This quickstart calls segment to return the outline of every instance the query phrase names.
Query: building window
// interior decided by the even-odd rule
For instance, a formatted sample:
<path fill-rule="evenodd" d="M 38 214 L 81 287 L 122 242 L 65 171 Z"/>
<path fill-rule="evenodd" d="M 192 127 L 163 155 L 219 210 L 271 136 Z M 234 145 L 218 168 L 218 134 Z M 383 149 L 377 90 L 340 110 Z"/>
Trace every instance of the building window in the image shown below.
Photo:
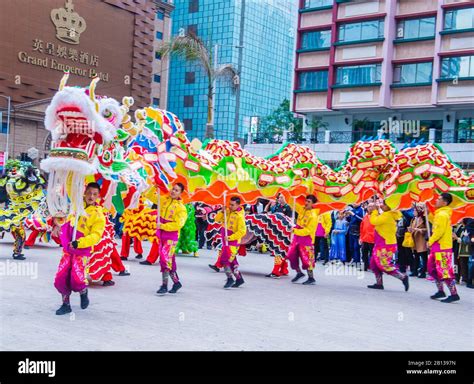
<path fill-rule="evenodd" d="M 158 98 L 153 98 L 152 103 L 154 107 L 159 107 L 160 101 L 160 99 Z"/>
<path fill-rule="evenodd" d="M 183 119 L 184 130 L 185 129 L 187 131 L 191 131 L 193 128 L 193 120 L 191 119 Z"/>
<path fill-rule="evenodd" d="M 5 134 L 7 133 L 7 129 L 8 125 L 7 122 L 1 122 L 0 131 L 0 133 Z M 1 117 L 1 113 L 0 115 Z"/>
<path fill-rule="evenodd" d="M 162 56 L 161 55 L 157 50 L 155 53 L 155 59 L 161 60 Z"/>
<path fill-rule="evenodd" d="M 357 23 L 353 23 L 343 24 L 339 26 L 338 39 L 339 42 L 347 42 L 368 40 L 372 39 L 383 38 L 384 34 L 384 20 L 373 20 L 371 21 L 366 21 Z"/>
<path fill-rule="evenodd" d="M 314 49 L 330 47 L 331 43 L 331 30 L 323 30 L 321 31 L 306 32 L 302 33 L 302 38 L 301 49 Z"/>
<path fill-rule="evenodd" d="M 159 83 L 161 82 L 161 76 L 157 74 L 155 74 L 154 77 L 154 82 Z"/>
<path fill-rule="evenodd" d="M 435 17 L 428 17 L 430 18 L 415 19 L 403 20 L 398 23 L 397 28 L 397 39 L 412 39 L 428 37 L 435 37 Z"/>
<path fill-rule="evenodd" d="M 422 63 L 418 63 L 398 65 L 394 67 L 394 83 L 407 84 L 428 83 L 432 83 L 432 70 L 433 62 L 424 62 Z"/>
<path fill-rule="evenodd" d="M 441 78 L 444 79 L 457 78 L 474 77 L 474 56 L 461 56 L 459 57 L 446 57 L 442 59 L 441 70 Z"/>
<path fill-rule="evenodd" d="M 381 64 L 372 64 L 370 65 L 364 65 L 341 67 L 337 68 L 336 85 L 360 85 L 369 84 L 380 83 L 381 79 Z"/>
<path fill-rule="evenodd" d="M 474 28 L 474 8 L 465 8 L 461 9 L 450 10 L 445 12 L 444 26 L 444 30 L 457 30 L 470 29 Z"/>
<path fill-rule="evenodd" d="M 189 25 L 187 28 L 187 33 L 188 35 L 192 35 L 197 36 L 198 34 L 198 28 L 197 24 L 192 24 L 194 25 Z"/>
<path fill-rule="evenodd" d="M 460 119 L 456 120 L 455 131 L 455 142 L 462 143 L 474 143 L 474 118 L 467 118 L 465 119 Z"/>
<path fill-rule="evenodd" d="M 298 77 L 299 90 L 307 90 L 305 91 L 314 90 L 327 90 L 328 86 L 328 70 L 321 71 L 301 72 Z"/>
<path fill-rule="evenodd" d="M 195 72 L 186 72 L 185 75 L 185 84 L 194 84 L 195 82 Z"/>
<path fill-rule="evenodd" d="M 189 0 L 189 5 L 188 12 L 191 13 L 195 13 L 199 11 L 199 0 Z"/>
<path fill-rule="evenodd" d="M 328 6 L 333 4 L 333 0 L 305 0 L 304 5 L 304 9 L 315 8 L 323 7 Z"/>
<path fill-rule="evenodd" d="M 156 39 L 161 40 L 163 40 L 163 33 L 159 31 L 157 31 L 156 34 Z"/>
<path fill-rule="evenodd" d="M 184 96 L 184 107 L 193 107 L 194 105 L 194 96 L 192 95 L 188 96 Z"/>
<path fill-rule="evenodd" d="M 164 11 L 160 10 L 158 10 L 157 13 L 157 19 L 160 20 L 164 20 L 164 15 L 165 17 Z"/>

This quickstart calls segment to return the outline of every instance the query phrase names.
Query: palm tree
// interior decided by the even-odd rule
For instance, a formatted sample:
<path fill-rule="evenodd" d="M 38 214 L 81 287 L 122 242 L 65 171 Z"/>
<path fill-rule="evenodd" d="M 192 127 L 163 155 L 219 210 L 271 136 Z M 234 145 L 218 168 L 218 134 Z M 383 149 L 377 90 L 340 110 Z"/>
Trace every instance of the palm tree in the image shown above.
<path fill-rule="evenodd" d="M 231 79 L 232 88 L 235 90 L 239 85 L 240 81 L 238 72 L 232 64 L 225 64 L 218 66 L 214 65 L 214 57 L 212 52 L 201 39 L 191 32 L 185 35 L 179 35 L 173 38 L 168 42 L 163 43 L 158 52 L 162 57 L 171 55 L 175 55 L 192 62 L 198 62 L 204 70 L 208 79 L 208 106 L 207 113 L 206 138 L 214 138 L 214 107 L 215 83 L 218 78 L 227 78 Z"/>

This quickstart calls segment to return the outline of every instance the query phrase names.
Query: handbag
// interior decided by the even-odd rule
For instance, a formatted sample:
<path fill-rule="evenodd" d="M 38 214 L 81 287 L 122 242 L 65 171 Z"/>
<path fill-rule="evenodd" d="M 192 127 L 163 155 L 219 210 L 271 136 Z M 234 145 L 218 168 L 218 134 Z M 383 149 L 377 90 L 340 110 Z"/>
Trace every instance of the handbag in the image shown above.
<path fill-rule="evenodd" d="M 402 245 L 404 247 L 409 248 L 413 248 L 415 245 L 413 237 L 411 233 L 410 232 L 406 232 L 404 235 L 404 239 Z"/>

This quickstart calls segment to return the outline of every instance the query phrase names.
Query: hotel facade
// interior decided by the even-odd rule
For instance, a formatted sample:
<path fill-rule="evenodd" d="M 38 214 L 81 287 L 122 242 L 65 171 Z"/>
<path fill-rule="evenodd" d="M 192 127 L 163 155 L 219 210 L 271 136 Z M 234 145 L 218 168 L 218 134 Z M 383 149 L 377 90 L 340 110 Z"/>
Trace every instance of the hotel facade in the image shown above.
<path fill-rule="evenodd" d="M 400 124 L 417 123 L 420 129 L 420 135 L 403 132 L 388 134 L 400 147 L 413 140 L 422 140 L 440 143 L 453 158 L 468 168 L 473 168 L 474 134 L 474 0 L 381 0 L 359 1 L 329 0 L 300 0 L 293 86 L 292 110 L 305 118 L 305 142 L 315 144 L 315 149 L 330 161 L 340 161 L 348 147 L 339 144 L 353 142 L 361 138 L 377 135 L 383 126 L 396 121 Z M 314 120 L 321 121 L 317 130 L 309 123 Z"/>
<path fill-rule="evenodd" d="M 154 104 L 166 109 L 168 88 L 167 84 L 169 63 L 158 56 L 156 52 L 161 42 L 169 39 L 171 31 L 171 13 L 174 7 L 171 1 L 147 0 L 46 0 L 39 1 L 21 0 L 3 0 L 0 5 L 0 83 L 0 155 L 8 151 L 8 157 L 29 160 L 32 153 L 36 164 L 49 153 L 51 137 L 44 127 L 44 112 L 56 90 L 64 70 L 69 70 L 71 74 L 68 85 L 87 86 L 95 74 L 101 78 L 96 93 L 113 97 L 120 101 L 123 96 L 133 96 L 136 108 Z M 8 97 L 11 101 L 10 120 L 8 114 Z M 70 33 L 72 24 L 75 26 L 74 33 Z M 9 135 L 7 148 L 7 130 Z"/>

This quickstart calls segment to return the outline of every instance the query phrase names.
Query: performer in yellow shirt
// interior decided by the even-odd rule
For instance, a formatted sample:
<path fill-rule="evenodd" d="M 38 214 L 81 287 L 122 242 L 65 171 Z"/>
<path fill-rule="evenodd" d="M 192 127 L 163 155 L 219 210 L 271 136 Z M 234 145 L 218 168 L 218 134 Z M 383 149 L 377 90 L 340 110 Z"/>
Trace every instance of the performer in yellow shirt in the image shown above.
<path fill-rule="evenodd" d="M 63 255 L 60 261 L 54 283 L 55 288 L 61 293 L 63 301 L 62 305 L 56 312 L 57 315 L 63 315 L 71 312 L 70 299 L 70 295 L 72 291 L 80 293 L 81 304 L 81 308 L 84 309 L 89 305 L 89 301 L 87 291 L 87 279 L 85 273 L 85 267 L 90 256 L 94 246 L 98 244 L 101 239 L 105 229 L 106 220 L 101 207 L 95 204 L 100 194 L 100 186 L 96 183 L 89 183 L 86 188 L 84 198 L 86 215 L 80 216 L 78 220 L 75 240 L 73 240 L 73 236 L 76 220 L 76 215 L 70 215 L 61 229 L 61 233 L 60 237 L 63 250 Z"/>
<path fill-rule="evenodd" d="M 296 210 L 298 214 L 296 225 L 293 230 L 293 237 L 292 242 L 288 251 L 288 257 L 291 268 L 297 272 L 296 276 L 291 281 L 296 282 L 305 275 L 300 268 L 300 259 L 302 264 L 302 268 L 308 271 L 308 279 L 302 284 L 307 285 L 314 285 L 315 283 L 313 272 L 315 264 L 315 256 L 314 243 L 318 221 L 318 211 L 313 207 L 317 200 L 314 195 L 307 195 L 304 208 L 296 205 Z"/>
<path fill-rule="evenodd" d="M 246 233 L 245 212 L 241 205 L 241 198 L 234 196 L 230 198 L 229 209 L 224 207 L 215 217 L 215 223 L 224 223 L 224 209 L 226 209 L 227 229 L 227 240 L 225 237 L 225 230 L 224 226 L 221 228 L 222 248 L 219 253 L 217 265 L 223 265 L 227 278 L 226 284 L 224 286 L 225 289 L 231 288 L 237 288 L 243 284 L 244 284 L 244 280 L 238 268 L 237 254 L 241 239 Z M 235 277 L 235 282 L 233 277 Z"/>
<path fill-rule="evenodd" d="M 375 227 L 374 238 L 374 244 L 373 253 L 370 262 L 370 267 L 376 278 L 376 284 L 368 285 L 368 288 L 377 289 L 384 289 L 382 276 L 384 272 L 401 280 L 407 292 L 409 287 L 408 276 L 400 272 L 393 259 L 397 251 L 396 229 L 398 220 L 403 216 L 399 211 L 392 211 L 384 200 L 380 206 L 381 213 L 374 203 L 368 205 L 367 210 L 370 217 L 370 223 Z"/>
<path fill-rule="evenodd" d="M 157 235 L 159 246 L 158 252 L 162 275 L 162 285 L 157 293 L 161 295 L 168 293 L 168 281 L 170 276 L 173 282 L 173 286 L 169 293 L 176 293 L 182 286 L 179 280 L 175 259 L 176 247 L 179 237 L 179 232 L 184 225 L 187 219 L 187 210 L 181 199 L 181 195 L 184 190 L 184 185 L 180 183 L 176 183 L 171 190 L 169 196 L 162 196 L 160 200 L 160 217 L 157 226 Z"/>
<path fill-rule="evenodd" d="M 427 271 L 434 280 L 439 291 L 430 297 L 436 299 L 446 297 L 443 288 L 443 282 L 447 285 L 451 295 L 447 298 L 441 301 L 445 303 L 449 303 L 460 300 L 456 287 L 455 279 L 452 262 L 453 251 L 452 248 L 452 231 L 451 220 L 452 210 L 449 206 L 452 202 L 452 196 L 448 193 L 442 193 L 435 203 L 436 210 L 434 215 L 433 232 L 428 242 L 430 249 L 427 265 Z"/>

